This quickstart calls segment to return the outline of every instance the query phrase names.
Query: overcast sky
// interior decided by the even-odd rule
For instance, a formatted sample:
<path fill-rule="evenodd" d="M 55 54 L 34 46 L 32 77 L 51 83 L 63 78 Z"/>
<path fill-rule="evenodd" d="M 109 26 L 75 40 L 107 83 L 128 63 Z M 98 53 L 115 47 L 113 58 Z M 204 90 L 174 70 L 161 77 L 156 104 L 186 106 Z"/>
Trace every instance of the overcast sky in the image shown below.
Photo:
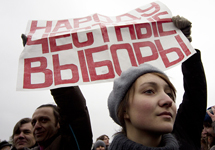
<path fill-rule="evenodd" d="M 1 0 L 0 7 L 1 22 L 0 25 L 1 35 L 0 66 L 1 71 L 0 76 L 0 92 L 0 140 L 8 140 L 12 133 L 13 128 L 16 122 L 22 118 L 27 117 L 31 117 L 34 111 L 39 105 L 47 103 L 54 103 L 49 90 L 37 91 L 26 91 L 24 92 L 16 91 L 18 64 L 19 57 L 23 49 L 22 45 L 21 34 L 25 32 L 28 20 L 57 20 L 82 17 L 96 13 L 102 14 L 108 16 L 114 16 L 122 14 L 141 6 L 152 2 L 152 0 L 110 0 L 106 1 L 98 0 L 63 0 L 59 1 L 51 0 L 9 0 L 5 1 Z M 170 9 L 173 15 L 180 15 L 185 17 L 193 23 L 192 34 L 193 39 L 192 46 L 201 50 L 202 54 L 202 59 L 205 69 L 207 79 L 208 91 L 208 107 L 214 105 L 215 91 L 215 66 L 214 68 L 215 61 L 214 56 L 215 52 L 214 43 L 215 38 L 214 23 L 214 16 L 215 12 L 214 5 L 215 4 L 214 0 L 177 0 L 159 0 L 163 3 Z M 91 119 L 92 128 L 93 130 L 94 140 L 102 134 L 107 134 L 110 138 L 119 128 L 112 120 L 109 116 L 107 105 L 107 99 L 112 87 L 112 82 L 89 85 L 84 85 L 80 87 L 86 99 Z M 181 102 L 183 91 L 183 83 L 180 65 L 171 69 L 166 72 L 177 89 L 177 107 Z"/>

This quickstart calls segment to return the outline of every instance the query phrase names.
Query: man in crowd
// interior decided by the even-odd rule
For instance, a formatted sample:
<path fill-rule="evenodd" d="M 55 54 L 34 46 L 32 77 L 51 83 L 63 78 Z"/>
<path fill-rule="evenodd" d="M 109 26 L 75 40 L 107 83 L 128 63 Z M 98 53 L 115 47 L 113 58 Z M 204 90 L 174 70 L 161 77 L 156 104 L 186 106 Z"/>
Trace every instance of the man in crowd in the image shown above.
<path fill-rule="evenodd" d="M 47 104 L 39 106 L 35 111 L 32 116 L 33 133 L 38 144 L 39 145 L 33 149 L 36 150 L 42 149 L 44 150 L 48 149 L 63 150 L 90 150 L 92 145 L 92 133 L 89 115 L 85 99 L 82 94 L 78 86 L 74 87 L 68 87 L 55 89 L 51 90 L 51 94 L 52 94 L 57 105 Z"/>
<path fill-rule="evenodd" d="M 19 120 L 14 127 L 12 136 L 12 140 L 13 146 L 12 150 L 22 150 L 24 148 L 31 148 L 35 146 L 36 144 L 36 143 L 33 133 L 33 127 L 31 123 L 31 119 L 29 118 L 24 118 L 20 120 Z"/>

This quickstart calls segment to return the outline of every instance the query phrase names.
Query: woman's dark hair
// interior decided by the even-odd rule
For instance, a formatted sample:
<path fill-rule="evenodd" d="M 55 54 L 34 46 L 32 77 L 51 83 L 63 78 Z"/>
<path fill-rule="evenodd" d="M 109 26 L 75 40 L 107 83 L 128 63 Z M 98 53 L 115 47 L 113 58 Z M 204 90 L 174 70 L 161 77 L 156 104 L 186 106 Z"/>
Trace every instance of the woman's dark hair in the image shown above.
<path fill-rule="evenodd" d="M 100 136 L 96 139 L 96 141 L 101 140 L 103 141 L 105 137 L 105 135 L 108 139 L 110 138 L 106 135 L 104 134 Z"/>

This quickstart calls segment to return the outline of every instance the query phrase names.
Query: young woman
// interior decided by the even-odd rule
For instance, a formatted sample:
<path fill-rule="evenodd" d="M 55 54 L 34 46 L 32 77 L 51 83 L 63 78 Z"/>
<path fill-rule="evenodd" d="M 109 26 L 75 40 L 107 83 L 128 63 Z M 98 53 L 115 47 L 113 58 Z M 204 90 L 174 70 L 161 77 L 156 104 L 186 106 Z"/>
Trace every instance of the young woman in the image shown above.
<path fill-rule="evenodd" d="M 122 131 L 116 134 L 109 147 L 109 150 L 153 150 L 174 150 L 178 149 L 183 150 L 195 150 L 201 148 L 200 142 L 204 116 L 205 115 L 207 98 L 207 91 L 206 80 L 199 50 L 196 50 L 196 53 L 189 58 L 189 59 L 182 63 L 182 71 L 184 79 L 184 93 L 183 100 L 176 114 L 175 97 L 175 88 L 169 80 L 165 73 L 154 67 L 147 64 L 143 64 L 137 67 L 132 67 L 121 74 L 121 76 L 114 81 L 114 85 L 108 99 L 108 106 L 110 115 L 115 122 L 122 127 Z"/>
<path fill-rule="evenodd" d="M 111 117 L 113 118 L 115 122 L 122 126 L 122 132 L 116 135 L 111 144 L 109 149 L 117 150 L 124 149 L 139 149 L 143 150 L 151 147 L 163 147 L 164 149 L 175 150 L 179 148 L 177 141 L 171 134 L 167 134 L 172 132 L 174 123 L 176 116 L 175 94 L 176 90 L 169 80 L 167 76 L 161 71 L 154 67 L 148 64 L 142 64 L 137 67 L 133 67 L 122 73 L 120 77 L 115 80 L 113 90 L 110 95 L 108 100 L 108 104 Z"/>
<path fill-rule="evenodd" d="M 182 68 L 184 76 L 185 92 L 183 101 L 178 110 L 177 116 L 176 118 L 175 92 L 176 90 L 164 73 L 156 68 L 148 64 L 143 64 L 137 67 L 133 67 L 122 73 L 120 77 L 115 80 L 113 89 L 108 98 L 108 104 L 110 115 L 116 123 L 122 127 L 122 131 L 116 135 L 108 149 L 111 150 L 121 150 L 119 149 L 127 150 L 131 149 L 142 150 L 146 149 L 148 150 L 156 148 L 160 148 L 168 150 L 181 149 L 196 149 L 200 148 L 201 131 L 203 124 L 204 113 L 206 105 L 206 84 L 203 67 L 201 66 L 200 53 L 197 49 L 197 53 L 195 54 L 182 64 Z M 197 109 L 198 111 L 194 116 L 192 112 L 196 112 L 192 109 Z"/>

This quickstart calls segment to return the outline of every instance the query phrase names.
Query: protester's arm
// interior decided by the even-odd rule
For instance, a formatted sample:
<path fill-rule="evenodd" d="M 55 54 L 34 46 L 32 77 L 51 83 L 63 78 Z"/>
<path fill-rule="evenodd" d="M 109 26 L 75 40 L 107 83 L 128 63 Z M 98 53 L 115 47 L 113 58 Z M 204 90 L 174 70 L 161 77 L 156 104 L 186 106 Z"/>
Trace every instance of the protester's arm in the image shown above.
<path fill-rule="evenodd" d="M 199 50 L 195 50 L 197 52 L 184 62 L 182 64 L 182 70 L 184 81 L 184 90 L 185 90 L 182 103 L 181 103 L 177 113 L 176 119 L 173 132 L 176 136 L 179 141 L 185 143 L 198 147 L 200 147 L 200 142 L 201 134 L 203 126 L 203 122 L 206 110 L 207 96 L 207 88 L 205 75 L 203 66 L 201 60 L 201 55 Z M 187 19 L 183 17 L 177 16 L 173 16 L 172 20 L 175 26 L 180 29 L 190 42 L 192 41 L 191 35 L 191 31 L 192 23 Z"/>
<path fill-rule="evenodd" d="M 75 87 L 67 87 L 55 89 L 51 90 L 51 94 L 52 94 L 56 103 L 60 109 L 61 123 L 60 122 L 61 127 L 61 131 L 63 136 L 68 137 L 72 135 L 72 132 L 74 132 L 75 138 L 76 138 L 80 148 L 80 150 L 84 150 L 91 149 L 92 141 L 92 133 L 90 119 L 85 99 L 81 92 L 81 91 L 78 86 L 73 86 Z"/>
<path fill-rule="evenodd" d="M 181 103 L 177 113 L 176 121 L 174 127 L 174 133 L 177 134 L 178 138 L 180 138 L 191 144 L 192 144 L 196 145 L 200 147 L 201 132 L 202 132 L 204 116 L 205 116 L 207 100 L 207 88 L 205 75 L 203 65 L 202 66 L 200 51 L 196 49 L 197 53 L 190 57 L 189 59 L 182 63 L 182 70 L 184 81 L 184 88 L 185 92 L 184 94 L 182 103 Z"/>

